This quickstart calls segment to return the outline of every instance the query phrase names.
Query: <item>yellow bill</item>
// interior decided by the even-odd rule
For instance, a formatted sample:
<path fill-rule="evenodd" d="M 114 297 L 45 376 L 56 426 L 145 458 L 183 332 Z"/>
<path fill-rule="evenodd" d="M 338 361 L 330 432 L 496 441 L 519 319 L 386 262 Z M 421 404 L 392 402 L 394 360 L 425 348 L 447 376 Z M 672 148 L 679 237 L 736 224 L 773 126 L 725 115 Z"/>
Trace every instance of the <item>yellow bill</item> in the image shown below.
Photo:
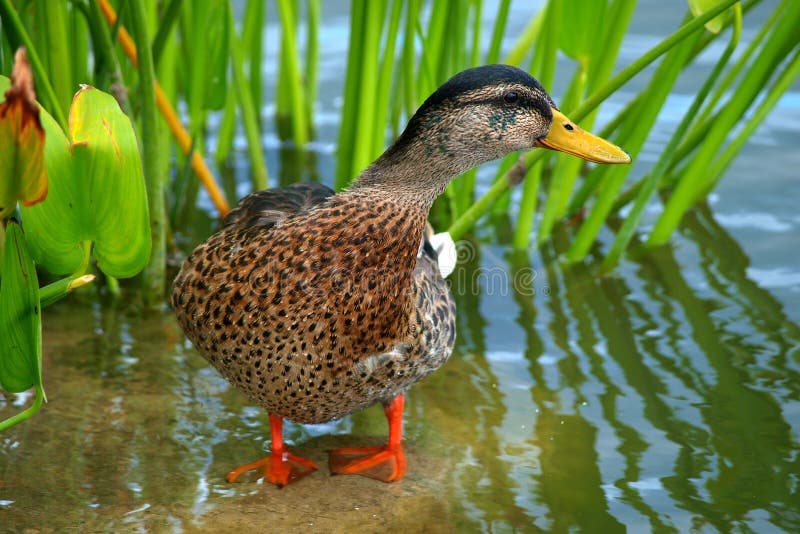
<path fill-rule="evenodd" d="M 627 164 L 631 162 L 631 158 L 629 154 L 619 147 L 582 129 L 558 110 L 551 108 L 553 115 L 553 120 L 549 133 L 544 137 L 537 140 L 536 145 L 542 147 L 567 153 L 595 163 L 616 164 Z"/>

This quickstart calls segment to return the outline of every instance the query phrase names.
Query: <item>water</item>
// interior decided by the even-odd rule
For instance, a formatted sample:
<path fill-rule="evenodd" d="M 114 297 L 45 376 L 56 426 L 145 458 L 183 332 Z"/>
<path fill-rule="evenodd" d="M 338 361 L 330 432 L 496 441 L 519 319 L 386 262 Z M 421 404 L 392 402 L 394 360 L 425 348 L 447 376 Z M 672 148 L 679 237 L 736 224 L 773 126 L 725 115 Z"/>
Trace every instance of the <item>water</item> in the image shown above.
<path fill-rule="evenodd" d="M 556 260 L 572 238 L 566 228 L 542 251 L 519 254 L 506 246 L 510 230 L 505 221 L 488 222 L 478 232 L 482 245 L 459 244 L 460 267 L 452 277 L 458 304 L 458 341 L 449 364 L 408 394 L 405 424 L 409 472 L 402 482 L 389 485 L 358 477 L 330 477 L 326 468 L 281 491 L 252 479 L 231 486 L 222 479 L 229 468 L 262 456 L 268 446 L 268 417 L 226 384 L 185 341 L 168 310 L 144 313 L 117 305 L 89 290 L 46 310 L 44 324 L 46 405 L 36 417 L 0 435 L 0 531 L 228 531 L 233 529 L 351 531 L 521 531 L 798 532 L 800 527 L 800 277 L 797 261 L 800 227 L 796 204 L 800 189 L 795 170 L 800 167 L 800 88 L 793 88 L 732 167 L 706 206 L 691 212 L 670 245 L 643 258 L 624 262 L 613 276 L 598 278 L 594 272 L 608 239 L 584 265 L 564 270 Z M 381 443 L 387 431 L 381 409 L 373 408 L 325 426 L 288 425 L 285 433 L 297 452 L 324 465 L 327 449 Z M 330 86 L 319 106 L 318 174 L 330 181 L 342 58 L 334 44 L 323 49 L 321 79 Z M 664 13 L 657 2 L 642 2 L 625 47 L 633 57 L 676 25 L 680 13 Z M 635 172 L 643 172 L 677 120 L 675 114 L 693 86 L 691 72 L 672 99 Z M 331 11 L 323 38 L 341 41 L 347 19 Z M 0 398 L 0 418 L 18 412 L 28 396 Z M 267 138 L 271 170 L 279 165 L 276 142 Z M 241 194 L 248 192 L 245 175 L 240 172 Z M 525 17 L 512 12 L 511 23 Z"/>

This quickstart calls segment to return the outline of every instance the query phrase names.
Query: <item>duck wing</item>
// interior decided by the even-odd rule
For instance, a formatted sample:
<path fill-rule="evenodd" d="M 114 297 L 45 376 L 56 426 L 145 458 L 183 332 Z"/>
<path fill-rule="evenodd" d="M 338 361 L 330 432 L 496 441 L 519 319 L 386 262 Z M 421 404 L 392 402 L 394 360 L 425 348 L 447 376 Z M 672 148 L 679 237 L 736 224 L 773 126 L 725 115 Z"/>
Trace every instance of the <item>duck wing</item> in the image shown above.
<path fill-rule="evenodd" d="M 222 228 L 228 228 L 237 226 L 245 228 L 258 227 L 262 229 L 280 225 L 286 218 L 305 212 L 334 195 L 334 191 L 328 187 L 318 183 L 299 183 L 288 186 L 275 188 L 254 192 L 240 200 L 237 206 L 229 212 L 222 222 Z"/>

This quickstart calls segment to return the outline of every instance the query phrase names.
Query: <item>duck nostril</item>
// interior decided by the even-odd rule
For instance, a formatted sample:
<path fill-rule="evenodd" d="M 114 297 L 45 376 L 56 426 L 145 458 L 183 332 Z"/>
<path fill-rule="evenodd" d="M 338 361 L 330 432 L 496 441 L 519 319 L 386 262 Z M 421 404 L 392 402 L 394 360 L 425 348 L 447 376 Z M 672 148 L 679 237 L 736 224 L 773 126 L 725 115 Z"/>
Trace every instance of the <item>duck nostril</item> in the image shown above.
<path fill-rule="evenodd" d="M 573 131 L 574 129 L 574 128 L 571 123 L 566 123 L 565 125 L 564 123 L 564 128 L 568 130 L 569 131 Z"/>

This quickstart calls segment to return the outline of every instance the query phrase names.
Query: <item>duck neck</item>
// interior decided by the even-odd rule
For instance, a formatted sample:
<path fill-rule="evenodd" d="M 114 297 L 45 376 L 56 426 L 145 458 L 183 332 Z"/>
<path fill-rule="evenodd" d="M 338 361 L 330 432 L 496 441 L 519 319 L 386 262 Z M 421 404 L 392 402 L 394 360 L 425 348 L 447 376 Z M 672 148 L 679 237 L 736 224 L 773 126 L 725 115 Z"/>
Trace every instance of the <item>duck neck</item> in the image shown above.
<path fill-rule="evenodd" d="M 376 195 L 391 199 L 395 202 L 422 210 L 427 214 L 436 198 L 444 191 L 451 180 L 467 169 L 459 169 L 454 163 L 453 158 L 444 153 L 435 153 L 437 149 L 429 146 L 418 140 L 407 142 L 401 138 L 360 174 L 350 188 L 353 193 Z"/>

